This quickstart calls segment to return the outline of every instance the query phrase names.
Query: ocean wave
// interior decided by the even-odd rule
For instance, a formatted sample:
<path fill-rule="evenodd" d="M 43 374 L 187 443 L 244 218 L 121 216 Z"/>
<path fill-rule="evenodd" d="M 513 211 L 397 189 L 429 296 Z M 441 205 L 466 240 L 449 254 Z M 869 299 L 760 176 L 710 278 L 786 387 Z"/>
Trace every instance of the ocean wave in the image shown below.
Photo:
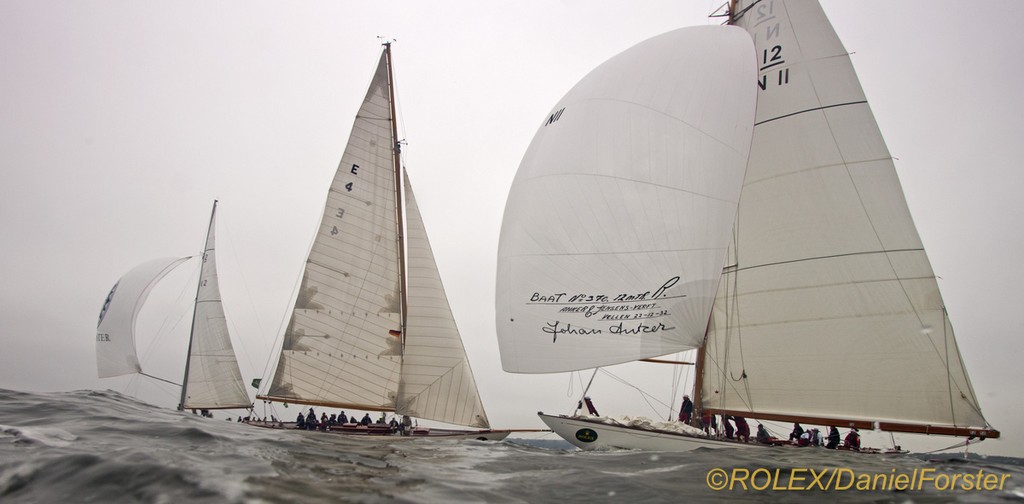
<path fill-rule="evenodd" d="M 655 502 L 728 500 L 753 502 L 792 501 L 796 494 L 780 492 L 712 492 L 704 478 L 712 469 L 784 471 L 795 468 L 832 469 L 845 467 L 862 473 L 881 474 L 927 469 L 949 474 L 984 472 L 1009 475 L 1006 488 L 990 492 L 883 491 L 827 493 L 832 504 L 869 501 L 923 502 L 1020 500 L 1024 481 L 1024 459 L 952 455 L 882 456 L 819 449 L 699 450 L 688 453 L 629 451 L 582 452 L 557 438 L 527 439 L 513 438 L 500 443 L 478 441 L 373 439 L 305 431 L 260 429 L 244 424 L 157 408 L 111 391 L 32 393 L 0 390 L 0 503 L 69 502 L 196 502 L 225 503 L 302 502 L 306 504 L 345 502 L 499 502 L 528 503 L 602 501 Z M 801 495 L 819 501 L 824 492 Z"/>

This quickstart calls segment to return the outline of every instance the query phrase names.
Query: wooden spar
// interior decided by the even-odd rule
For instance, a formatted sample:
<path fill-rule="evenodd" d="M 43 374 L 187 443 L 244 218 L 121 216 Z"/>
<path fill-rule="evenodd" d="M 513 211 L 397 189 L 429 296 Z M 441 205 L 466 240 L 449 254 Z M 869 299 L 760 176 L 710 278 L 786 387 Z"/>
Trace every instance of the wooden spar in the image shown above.
<path fill-rule="evenodd" d="M 394 412 L 394 408 L 387 408 L 380 405 L 374 405 L 336 402 L 309 400 L 261 395 L 257 395 L 256 398 L 261 400 L 304 405 L 337 408 L 351 409 L 367 411 Z"/>
<path fill-rule="evenodd" d="M 407 316 L 407 297 L 406 274 L 403 211 L 403 198 L 402 194 L 403 182 L 401 170 L 401 146 L 398 138 L 397 119 L 395 101 L 395 90 L 392 66 L 391 42 L 384 42 L 385 47 L 388 77 L 389 103 L 390 107 L 392 136 L 394 144 L 393 152 L 396 198 L 396 216 L 398 240 L 399 272 L 401 303 L 401 340 L 403 351 L 405 342 L 405 331 Z"/>
<path fill-rule="evenodd" d="M 769 420 L 823 425 L 871 430 L 874 426 L 874 422 L 867 420 L 848 419 L 782 414 L 753 412 L 736 410 L 729 410 L 713 408 L 705 408 L 705 413 L 727 416 L 737 416 L 745 418 L 753 418 L 763 420 Z"/>
<path fill-rule="evenodd" d="M 701 393 L 703 384 L 704 354 L 706 346 L 713 314 L 713 312 L 706 325 L 704 338 L 701 345 L 697 350 L 697 356 L 695 368 L 695 378 L 693 394 L 693 415 L 690 421 L 691 426 L 700 428 L 703 417 L 703 409 Z"/>
<path fill-rule="evenodd" d="M 936 426 L 932 425 L 889 422 L 878 422 L 860 419 L 849 419 L 785 414 L 767 413 L 711 408 L 706 408 L 705 413 L 756 419 L 801 423 L 872 430 L 876 428 L 883 431 L 964 437 L 999 438 L 1001 433 L 997 430 L 984 428 L 949 426 Z"/>
<path fill-rule="evenodd" d="M 686 365 L 695 365 L 691 362 L 668 360 L 658 359 L 644 358 L 646 359 L 639 359 L 640 362 L 659 363 L 665 364 Z"/>
<path fill-rule="evenodd" d="M 974 437 L 998 439 L 1001 435 L 999 430 L 987 428 L 980 428 L 949 426 L 934 426 L 919 424 L 912 424 L 892 422 L 879 422 L 878 426 L 880 430 L 892 432 L 917 433 L 932 435 L 941 435 L 961 437 Z"/>

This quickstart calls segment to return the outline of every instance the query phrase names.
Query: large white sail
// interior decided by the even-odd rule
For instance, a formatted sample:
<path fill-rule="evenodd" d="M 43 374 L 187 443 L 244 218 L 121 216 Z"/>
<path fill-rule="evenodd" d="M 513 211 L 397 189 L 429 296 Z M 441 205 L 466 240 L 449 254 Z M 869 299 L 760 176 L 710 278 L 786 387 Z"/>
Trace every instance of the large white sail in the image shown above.
<path fill-rule="evenodd" d="M 705 408 L 763 418 L 794 416 L 877 422 L 903 422 L 928 426 L 986 426 L 960 356 L 934 274 L 908 210 L 894 166 L 846 52 L 816 1 L 763 0 L 749 8 L 750 0 L 739 3 L 737 24 L 753 35 L 759 60 L 757 115 L 750 156 L 727 267 L 720 285 L 706 347 L 701 397 Z"/>
<path fill-rule="evenodd" d="M 382 53 L 375 75 L 353 125 L 349 140 L 329 191 L 322 219 L 309 255 L 291 318 L 287 328 L 275 376 L 267 394 L 268 398 L 287 402 L 330 405 L 368 410 L 393 410 L 397 396 L 401 364 L 401 335 L 399 271 L 396 212 L 396 191 L 393 161 L 395 142 L 393 138 L 386 53 Z"/>
<path fill-rule="evenodd" d="M 401 383 L 396 413 L 455 424 L 485 428 L 489 426 L 458 328 L 453 317 L 419 210 L 408 177 L 404 175 L 407 229 L 408 267 L 408 310 Z"/>
<path fill-rule="evenodd" d="M 537 132 L 520 165 L 505 207 L 498 254 L 496 321 L 503 369 L 512 372 L 536 373 L 566 371 L 613 364 L 695 348 L 702 342 L 719 280 L 746 165 L 755 103 L 754 51 L 748 34 L 734 27 L 708 26 L 680 29 L 649 39 L 615 56 L 587 75 L 554 107 Z"/>
<path fill-rule="evenodd" d="M 136 349 L 135 334 L 136 320 L 151 290 L 157 282 L 189 257 L 156 259 L 140 264 L 121 277 L 109 293 L 100 312 L 96 340 L 97 369 L 99 378 L 106 378 L 142 372 Z"/>
<path fill-rule="evenodd" d="M 188 361 L 186 365 L 182 407 L 198 409 L 248 408 L 252 404 L 244 385 L 229 334 L 220 294 L 216 265 L 215 242 L 215 225 L 216 205 L 215 201 L 204 249 L 191 333 Z"/>

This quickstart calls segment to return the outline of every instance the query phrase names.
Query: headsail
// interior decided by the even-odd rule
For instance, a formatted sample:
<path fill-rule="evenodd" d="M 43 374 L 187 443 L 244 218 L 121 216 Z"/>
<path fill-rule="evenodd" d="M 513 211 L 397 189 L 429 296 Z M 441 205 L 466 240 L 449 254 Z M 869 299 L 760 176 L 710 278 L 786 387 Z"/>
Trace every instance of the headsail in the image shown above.
<path fill-rule="evenodd" d="M 148 295 L 157 282 L 189 257 L 156 259 L 140 264 L 121 277 L 109 293 L 100 312 L 96 340 L 97 369 L 99 378 L 106 378 L 141 372 L 135 341 L 135 323 Z"/>
<path fill-rule="evenodd" d="M 837 424 L 888 422 L 916 424 L 888 430 L 936 432 L 935 426 L 986 426 L 962 361 L 934 274 L 909 212 L 893 164 L 846 51 L 817 2 L 765 0 L 748 7 L 751 1 L 739 2 L 737 24 L 753 35 L 759 60 L 757 115 L 751 150 L 726 271 L 719 288 L 706 348 L 701 398 L 706 409 L 762 418 L 790 416 L 841 419 Z"/>
<path fill-rule="evenodd" d="M 186 364 L 181 407 L 187 409 L 249 408 L 252 404 L 244 385 L 229 334 L 220 294 L 215 255 L 215 226 L 216 204 L 215 200 L 203 254 L 192 325 L 188 360 Z"/>
<path fill-rule="evenodd" d="M 405 178 L 408 256 L 408 316 L 398 403 L 396 409 L 397 413 L 456 424 L 485 428 L 489 426 L 463 344 L 446 296 L 424 225 L 407 176 Z"/>
<path fill-rule="evenodd" d="M 392 132 L 386 53 L 382 53 L 377 69 L 354 123 L 350 137 L 329 192 L 322 220 L 307 260 L 297 299 L 286 332 L 275 376 L 266 397 L 286 402 L 331 405 L 368 410 L 393 410 L 397 396 L 401 363 L 401 331 L 395 176 L 393 166 L 395 141 Z"/>
<path fill-rule="evenodd" d="M 649 39 L 608 60 L 581 80 L 554 108 L 537 132 L 517 172 L 505 207 L 498 254 L 496 321 L 503 368 L 511 372 L 533 373 L 566 371 L 614 364 L 698 347 L 702 341 L 721 272 L 747 160 L 755 102 L 753 49 L 748 35 L 735 27 L 708 26 L 680 29 Z"/>

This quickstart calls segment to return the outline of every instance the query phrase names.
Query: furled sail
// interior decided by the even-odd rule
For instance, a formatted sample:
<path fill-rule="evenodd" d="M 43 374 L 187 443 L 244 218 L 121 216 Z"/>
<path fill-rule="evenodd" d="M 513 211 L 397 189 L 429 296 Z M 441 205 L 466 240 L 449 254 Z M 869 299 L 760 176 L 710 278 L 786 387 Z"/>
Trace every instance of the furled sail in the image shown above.
<path fill-rule="evenodd" d="M 196 409 L 250 408 L 252 404 L 244 385 L 231 342 L 221 299 L 215 259 L 215 223 L 216 205 L 215 201 L 203 254 L 190 340 L 188 361 L 186 365 L 182 407 Z"/>
<path fill-rule="evenodd" d="M 375 75 L 353 125 L 349 140 L 329 191 L 322 219 L 308 257 L 291 318 L 286 330 L 276 372 L 266 398 L 295 403 L 329 405 L 370 410 L 394 410 L 401 368 L 401 307 L 395 177 L 393 167 L 395 141 L 393 137 L 386 53 L 382 53 Z"/>
<path fill-rule="evenodd" d="M 121 277 L 109 293 L 100 312 L 96 338 L 97 368 L 99 378 L 106 378 L 141 372 L 135 341 L 135 328 L 136 320 L 151 290 L 157 282 L 189 257 L 156 259 L 140 264 Z"/>
<path fill-rule="evenodd" d="M 408 267 L 408 307 L 406 335 L 398 403 L 396 409 L 397 413 L 455 424 L 485 428 L 489 426 L 463 344 L 446 296 L 424 225 L 409 182 L 408 176 L 404 176 L 407 223 Z"/>
<path fill-rule="evenodd" d="M 761 418 L 806 417 L 868 422 L 903 422 L 925 426 L 919 432 L 932 432 L 928 426 L 986 426 L 962 361 L 934 274 L 908 209 L 891 159 L 847 54 L 819 5 L 811 1 L 766 0 L 754 3 L 740 2 L 736 24 L 749 31 L 755 42 L 759 68 L 756 125 L 726 269 L 718 292 L 704 356 L 701 399 L 705 408 Z"/>
<path fill-rule="evenodd" d="M 585 77 L 557 103 L 538 130 L 519 167 L 506 204 L 499 243 L 496 304 L 496 322 L 503 369 L 512 372 L 534 373 L 567 371 L 619 363 L 695 348 L 702 342 L 725 257 L 747 161 L 755 103 L 754 51 L 749 36 L 736 27 L 709 26 L 680 29 L 649 39 L 608 60 Z"/>

